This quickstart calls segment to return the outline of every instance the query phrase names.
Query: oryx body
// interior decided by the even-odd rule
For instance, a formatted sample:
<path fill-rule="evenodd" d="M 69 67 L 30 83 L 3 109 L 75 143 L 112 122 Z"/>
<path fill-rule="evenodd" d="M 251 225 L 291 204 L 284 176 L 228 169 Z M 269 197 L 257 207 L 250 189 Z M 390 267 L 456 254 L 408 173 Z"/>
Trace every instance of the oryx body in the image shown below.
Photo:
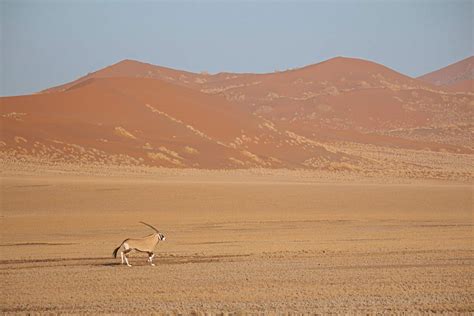
<path fill-rule="evenodd" d="M 143 222 L 139 222 L 150 227 L 157 232 L 141 238 L 133 238 L 125 239 L 113 252 L 114 257 L 116 258 L 118 250 L 123 246 L 123 251 L 121 251 L 121 258 L 122 264 L 126 263 L 130 268 L 131 266 L 128 260 L 128 254 L 135 250 L 135 251 L 144 252 L 148 253 L 148 261 L 153 267 L 154 265 L 152 261 L 154 256 L 154 250 L 157 244 L 161 241 L 165 241 L 165 236 L 152 226 Z"/>

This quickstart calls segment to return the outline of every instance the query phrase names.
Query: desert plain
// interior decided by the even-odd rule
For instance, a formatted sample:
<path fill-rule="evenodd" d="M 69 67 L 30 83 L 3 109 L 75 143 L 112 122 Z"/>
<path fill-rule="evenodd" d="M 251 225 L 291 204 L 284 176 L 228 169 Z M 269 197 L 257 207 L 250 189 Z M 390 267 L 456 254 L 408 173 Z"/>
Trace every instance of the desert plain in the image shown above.
<path fill-rule="evenodd" d="M 55 169 L 17 172 L 4 167 L 1 179 L 1 222 L 0 265 L 2 301 L 2 314 L 32 313 L 113 314 L 119 313 L 138 314 L 293 314 L 454 313 L 468 314 L 474 311 L 472 221 L 472 187 L 471 183 L 442 181 L 348 177 L 342 180 L 323 173 L 274 170 L 236 170 L 224 171 L 153 169 L 118 171 L 74 172 Z M 155 268 L 147 264 L 145 253 L 130 255 L 131 268 L 120 264 L 120 259 L 112 258 L 112 252 L 126 237 L 143 237 L 152 232 L 138 221 L 151 223 L 160 229 L 168 238 L 156 248 Z"/>

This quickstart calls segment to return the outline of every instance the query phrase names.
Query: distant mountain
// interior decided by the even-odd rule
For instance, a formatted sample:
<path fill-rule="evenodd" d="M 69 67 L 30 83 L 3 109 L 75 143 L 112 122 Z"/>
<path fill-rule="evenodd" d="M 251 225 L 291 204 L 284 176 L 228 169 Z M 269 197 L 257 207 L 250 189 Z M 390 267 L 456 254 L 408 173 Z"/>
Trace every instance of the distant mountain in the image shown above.
<path fill-rule="evenodd" d="M 402 153 L 441 153 L 445 155 L 472 154 L 473 106 L 471 94 L 463 90 L 443 88 L 399 73 L 379 64 L 360 59 L 337 57 L 320 63 L 286 71 L 263 74 L 193 73 L 129 60 L 125 60 L 60 86 L 51 88 L 34 95 L 1 98 L 0 117 L 1 127 L 0 158 L 48 163 L 144 165 L 185 168 L 294 168 L 340 170 L 381 170 L 404 168 L 425 168 Z"/>
<path fill-rule="evenodd" d="M 452 64 L 435 71 L 429 73 L 421 76 L 417 78 L 417 79 L 440 86 L 447 85 L 453 85 L 459 82 L 467 80 L 474 80 L 474 55 L 465 59 Z"/>

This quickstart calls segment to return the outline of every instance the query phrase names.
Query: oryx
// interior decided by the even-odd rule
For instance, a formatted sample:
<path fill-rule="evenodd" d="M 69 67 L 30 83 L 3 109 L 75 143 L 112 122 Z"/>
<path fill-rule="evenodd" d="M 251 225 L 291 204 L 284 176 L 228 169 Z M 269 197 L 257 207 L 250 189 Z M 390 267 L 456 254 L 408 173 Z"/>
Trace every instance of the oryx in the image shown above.
<path fill-rule="evenodd" d="M 124 261 L 130 268 L 131 266 L 128 260 L 128 254 L 134 250 L 148 253 L 148 262 L 153 266 L 155 266 L 152 261 L 154 256 L 153 250 L 159 242 L 165 240 L 165 236 L 161 233 L 153 226 L 143 222 L 140 222 L 156 231 L 157 232 L 142 238 L 133 238 L 125 239 L 113 252 L 113 256 L 116 258 L 118 250 L 123 246 L 124 250 L 121 253 L 121 263 L 124 264 Z"/>

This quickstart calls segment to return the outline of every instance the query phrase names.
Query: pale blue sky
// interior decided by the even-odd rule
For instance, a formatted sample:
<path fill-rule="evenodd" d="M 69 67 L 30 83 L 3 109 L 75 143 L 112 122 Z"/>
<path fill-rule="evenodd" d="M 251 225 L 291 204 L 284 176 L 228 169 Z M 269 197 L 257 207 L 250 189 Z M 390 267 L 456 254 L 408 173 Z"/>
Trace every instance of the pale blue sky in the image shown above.
<path fill-rule="evenodd" d="M 17 95 L 31 93 L 75 79 L 90 72 L 127 58 L 190 71 L 270 72 L 274 70 L 303 66 L 337 56 L 358 57 L 378 62 L 410 76 L 417 76 L 473 55 L 473 1 L 416 1 L 267 1 L 168 1 L 45 1 L 1 0 L 1 70 L 0 95 Z"/>

